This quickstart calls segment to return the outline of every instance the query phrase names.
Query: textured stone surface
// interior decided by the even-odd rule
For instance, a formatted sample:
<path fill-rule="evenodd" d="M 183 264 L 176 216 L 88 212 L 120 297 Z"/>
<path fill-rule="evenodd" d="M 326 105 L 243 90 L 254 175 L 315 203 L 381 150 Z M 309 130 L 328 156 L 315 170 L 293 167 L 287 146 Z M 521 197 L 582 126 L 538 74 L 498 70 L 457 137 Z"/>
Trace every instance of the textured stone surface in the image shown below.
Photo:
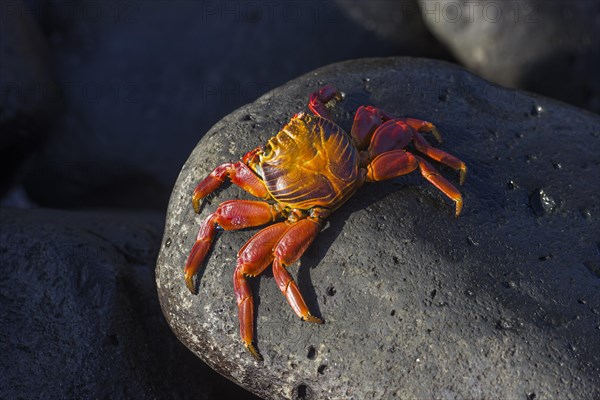
<path fill-rule="evenodd" d="M 543 2 L 532 0 L 503 0 L 463 1 L 447 0 L 437 1 L 419 0 L 426 24 L 439 40 L 447 45 L 455 57 L 471 70 L 492 81 L 504 85 L 529 90 L 595 111 L 600 113 L 600 76 L 597 72 L 600 68 L 600 49 L 597 38 L 600 33 L 600 3 L 593 1 L 555 1 Z"/>
<path fill-rule="evenodd" d="M 265 398 L 523 398 L 591 399 L 600 396 L 600 260 L 598 234 L 600 227 L 600 164 L 600 117 L 542 97 L 497 87 L 449 63 L 413 59 L 390 58 L 353 61 L 330 65 L 298 78 L 225 117 L 204 136 L 185 164 L 172 194 L 157 270 L 158 295 L 166 318 L 182 342 L 215 369 Z M 198 217 L 193 211 L 190 200 L 195 184 L 219 163 L 236 159 L 247 150 L 263 143 L 297 112 L 304 109 L 309 94 L 327 81 L 335 84 L 348 95 L 335 119 L 348 130 L 353 112 L 360 103 L 379 106 L 396 115 L 427 119 L 438 125 L 445 139 L 440 147 L 465 160 L 470 170 L 462 191 L 466 203 L 459 219 L 453 218 L 453 205 L 416 173 L 392 181 L 366 186 L 329 218 L 329 222 L 299 264 L 290 268 L 312 310 L 327 321 L 323 326 L 304 323 L 295 316 L 278 289 L 269 270 L 252 282 L 256 297 L 257 344 L 266 361 L 258 364 L 245 350 L 239 338 L 232 278 L 236 253 L 254 231 L 226 232 L 217 240 L 202 276 L 197 297 L 188 293 L 181 273 L 201 221 L 223 200 L 250 197 L 233 185 L 219 193 Z M 555 206 L 538 209 L 530 206 L 532 196 Z M 456 172 L 442 168 L 442 173 L 456 183 Z"/>
<path fill-rule="evenodd" d="M 162 228 L 162 216 L 154 214 L 127 215 L 103 212 L 59 212 L 45 209 L 29 210 L 1 209 L 0 214 L 0 362 L 0 399 L 62 398 L 101 399 L 131 398 L 140 399 L 173 398 L 180 399 L 255 398 L 215 373 L 191 354 L 174 338 L 161 314 L 155 289 L 153 269 Z"/>
<path fill-rule="evenodd" d="M 56 0 L 43 7 L 46 29 L 53 45 L 53 63 L 66 98 L 66 115 L 39 157 L 26 181 L 26 188 L 33 200 L 44 206 L 64 208 L 94 206 L 165 208 L 174 182 L 191 148 L 209 128 L 227 113 L 295 77 L 327 63 L 361 57 L 396 54 L 393 45 L 380 42 L 375 35 L 358 26 L 342 13 L 334 2 L 214 1 L 99 1 L 77 2 Z"/>

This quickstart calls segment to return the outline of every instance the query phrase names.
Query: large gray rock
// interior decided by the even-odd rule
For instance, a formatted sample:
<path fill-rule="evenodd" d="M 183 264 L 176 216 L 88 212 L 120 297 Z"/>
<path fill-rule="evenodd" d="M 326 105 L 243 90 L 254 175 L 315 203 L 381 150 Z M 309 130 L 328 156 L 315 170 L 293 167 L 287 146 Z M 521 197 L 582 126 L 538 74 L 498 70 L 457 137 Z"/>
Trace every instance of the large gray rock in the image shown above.
<path fill-rule="evenodd" d="M 597 72 L 600 68 L 600 47 L 597 39 L 600 34 L 600 3 L 592 1 L 555 1 L 543 2 L 532 0 L 503 0 L 463 1 L 447 0 L 437 1 L 419 0 L 425 22 L 429 28 L 450 50 L 457 59 L 471 70 L 492 81 L 506 86 L 524 89 L 568 102 L 600 113 L 600 78 Z"/>
<path fill-rule="evenodd" d="M 250 394 L 223 379 L 187 351 L 171 334 L 161 314 L 155 290 L 153 268 L 162 229 L 162 216 L 154 214 L 125 215 L 105 212 L 87 213 L 63 212 L 42 209 L 28 210 L 1 209 L 0 214 L 0 367 L 0 399 L 43 398 L 49 399 L 76 398 L 86 399 L 125 398 L 143 399 L 172 398 L 180 399 L 253 398 Z"/>
<path fill-rule="evenodd" d="M 228 115 L 207 133 L 186 161 L 172 194 L 157 270 L 158 291 L 164 314 L 179 339 L 194 353 L 218 371 L 264 398 L 510 398 L 521 399 L 544 398 L 587 399 L 600 397 L 600 258 L 599 253 L 600 205 L 600 116 L 533 95 L 496 86 L 448 63 L 415 59 L 392 58 L 350 61 L 327 66 L 292 81 Z M 219 193 L 198 217 L 194 214 L 190 198 L 195 185 L 216 165 L 240 157 L 245 151 L 263 143 L 297 112 L 304 109 L 309 94 L 329 81 L 347 93 L 336 119 L 347 130 L 358 104 L 373 104 L 397 115 L 427 119 L 438 125 L 446 141 L 440 147 L 463 159 L 470 169 L 462 191 L 466 203 L 462 215 L 455 219 L 453 205 L 417 173 L 391 181 L 367 185 L 334 214 L 300 263 L 291 269 L 312 311 L 325 318 L 325 325 L 313 325 L 299 321 L 283 298 L 269 271 L 252 281 L 256 297 L 257 344 L 265 359 L 257 364 L 240 342 L 232 279 L 237 251 L 254 232 L 225 232 L 216 242 L 200 281 L 199 296 L 190 295 L 183 281 L 183 267 L 201 222 L 222 200 L 249 197 L 234 185 Z M 458 174 L 442 167 L 443 174 L 456 183 Z"/>

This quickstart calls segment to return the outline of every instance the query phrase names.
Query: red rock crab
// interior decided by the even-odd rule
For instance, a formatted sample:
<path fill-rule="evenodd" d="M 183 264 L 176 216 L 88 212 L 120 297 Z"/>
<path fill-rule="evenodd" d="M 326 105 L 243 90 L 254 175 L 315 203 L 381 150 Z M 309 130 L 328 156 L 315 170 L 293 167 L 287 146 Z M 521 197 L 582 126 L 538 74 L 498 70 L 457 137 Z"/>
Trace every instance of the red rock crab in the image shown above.
<path fill-rule="evenodd" d="M 425 178 L 455 202 L 455 216 L 460 214 L 463 202 L 460 192 L 426 160 L 425 156 L 459 171 L 462 185 L 467 171 L 465 163 L 453 156 L 430 145 L 422 133 L 430 133 L 441 143 L 440 133 L 432 123 L 412 118 L 397 118 L 383 110 L 370 106 L 360 106 L 356 112 L 350 136 L 331 120 L 330 107 L 343 99 L 342 93 L 330 84 L 311 94 L 308 106 L 313 114 L 299 112 L 264 146 L 248 151 L 239 162 L 222 164 L 214 169 L 195 189 L 192 200 L 195 211 L 199 213 L 201 200 L 215 190 L 227 179 L 262 201 L 232 200 L 224 202 L 202 223 L 184 270 L 186 285 L 195 295 L 196 289 L 193 278 L 203 264 L 216 234 L 217 226 L 225 230 L 235 230 L 283 221 L 268 226 L 254 235 L 239 251 L 233 281 L 239 316 L 241 339 L 254 358 L 263 359 L 254 344 L 254 310 L 253 297 L 248 278 L 260 275 L 271 263 L 275 281 L 296 314 L 305 321 L 323 324 L 323 320 L 311 314 L 295 282 L 286 268 L 298 260 L 316 237 L 325 219 L 351 197 L 364 183 L 387 180 L 406 174 L 418 169 Z"/>

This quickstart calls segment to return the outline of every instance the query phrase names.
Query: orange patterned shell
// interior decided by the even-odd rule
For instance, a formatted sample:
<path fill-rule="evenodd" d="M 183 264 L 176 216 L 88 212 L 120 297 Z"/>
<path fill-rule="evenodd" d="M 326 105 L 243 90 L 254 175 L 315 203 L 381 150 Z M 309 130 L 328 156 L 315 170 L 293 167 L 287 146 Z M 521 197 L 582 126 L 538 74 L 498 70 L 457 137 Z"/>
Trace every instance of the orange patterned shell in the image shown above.
<path fill-rule="evenodd" d="M 299 113 L 275 136 L 270 139 L 266 147 L 266 151 L 260 157 L 259 167 L 261 168 L 263 179 L 269 192 L 274 199 L 285 206 L 306 210 L 316 206 L 334 209 L 342 205 L 356 190 L 359 179 L 359 155 L 349 136 L 336 124 L 322 117 Z"/>

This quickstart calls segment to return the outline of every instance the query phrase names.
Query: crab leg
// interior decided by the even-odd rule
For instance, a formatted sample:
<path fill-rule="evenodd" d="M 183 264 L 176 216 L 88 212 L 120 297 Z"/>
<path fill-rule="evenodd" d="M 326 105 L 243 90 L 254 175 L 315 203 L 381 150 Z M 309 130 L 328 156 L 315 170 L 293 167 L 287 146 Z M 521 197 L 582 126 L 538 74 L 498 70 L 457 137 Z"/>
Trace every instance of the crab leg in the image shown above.
<path fill-rule="evenodd" d="M 238 200 L 231 200 L 220 204 L 216 211 L 208 216 L 202 224 L 200 228 L 194 245 L 187 260 L 184 271 L 186 284 L 191 293 L 196 294 L 196 289 L 193 281 L 193 277 L 202 265 L 215 237 L 217 224 L 225 230 L 237 230 L 249 227 L 259 226 L 274 221 L 281 216 L 281 207 L 277 205 L 271 205 L 265 202 L 258 201 Z"/>
<path fill-rule="evenodd" d="M 232 183 L 240 187 L 254 196 L 267 200 L 270 196 L 266 187 L 261 179 L 243 162 L 240 161 L 235 163 L 225 163 L 217 167 L 195 188 L 192 199 L 194 210 L 199 214 L 200 206 L 200 201 L 219 187 L 225 180 L 228 175 Z"/>
<path fill-rule="evenodd" d="M 381 125 L 384 120 L 382 113 L 377 108 L 370 106 L 360 106 L 356 111 L 351 131 L 351 136 L 355 143 L 356 147 L 360 150 L 367 148 L 376 129 Z"/>
<path fill-rule="evenodd" d="M 367 167 L 367 182 L 381 181 L 395 178 L 402 175 L 407 174 L 415 170 L 419 165 L 419 163 L 415 157 L 410 153 L 403 150 L 392 150 L 379 155 L 373 159 Z"/>
<path fill-rule="evenodd" d="M 425 121 L 417 119 L 411 118 L 404 119 L 405 123 L 410 126 L 418 132 L 428 132 L 434 135 L 437 141 L 441 143 L 442 141 L 441 135 L 438 129 L 432 123 Z"/>
<path fill-rule="evenodd" d="M 247 278 L 256 276 L 263 272 L 273 261 L 273 248 L 290 225 L 286 222 L 282 222 L 267 227 L 255 234 L 238 252 L 237 265 L 235 269 L 233 281 L 238 309 L 238 314 L 240 326 L 240 334 L 245 346 L 252 355 L 258 360 L 262 360 L 262 357 L 254 345 L 253 339 L 254 335 L 254 307 L 252 291 Z"/>
<path fill-rule="evenodd" d="M 275 280 L 279 288 L 296 314 L 305 321 L 316 323 L 324 323 L 322 319 L 312 315 L 309 311 L 296 283 L 285 268 L 298 260 L 310 245 L 317 235 L 321 227 L 321 223 L 317 218 L 309 217 L 310 218 L 300 220 L 289 227 L 274 248 L 273 272 Z"/>
<path fill-rule="evenodd" d="M 355 120 L 352 129 L 352 135 L 355 139 L 360 138 L 360 143 L 364 146 L 364 142 L 368 137 L 370 141 L 368 152 L 372 160 L 378 155 L 393 149 L 402 149 L 412 140 L 416 148 L 425 155 L 460 172 L 460 185 L 464 183 L 467 170 L 465 163 L 448 153 L 431 146 L 420 132 L 431 132 L 440 143 L 441 136 L 438 130 L 432 123 L 412 118 L 400 119 L 393 119 L 386 111 L 369 106 L 367 107 L 360 107 L 355 116 Z M 377 120 L 386 122 L 377 126 Z"/>
<path fill-rule="evenodd" d="M 463 203 L 462 196 L 458 190 L 448 181 L 442 176 L 439 173 L 434 167 L 422 158 L 417 156 L 414 156 L 418 161 L 422 176 L 424 177 L 441 191 L 448 197 L 456 203 L 456 210 L 455 214 L 457 218 L 461 211 Z"/>
<path fill-rule="evenodd" d="M 423 176 L 430 182 L 456 203 L 456 217 L 460 214 L 463 202 L 461 193 L 448 181 L 430 164 L 422 158 L 403 150 L 392 150 L 376 156 L 367 167 L 367 182 L 381 181 L 394 178 L 412 172 L 419 167 Z"/>
<path fill-rule="evenodd" d="M 467 170 L 465 163 L 452 155 L 446 152 L 431 146 L 423 136 L 419 133 L 415 131 L 414 138 L 414 142 L 415 148 L 427 156 L 460 172 L 460 184 L 462 185 L 464 182 Z"/>
<path fill-rule="evenodd" d="M 405 148 L 413 138 L 414 130 L 403 121 L 401 120 L 388 120 L 377 128 L 371 137 L 368 152 L 371 159 L 373 159 L 379 155 L 392 150 L 399 150 Z"/>

